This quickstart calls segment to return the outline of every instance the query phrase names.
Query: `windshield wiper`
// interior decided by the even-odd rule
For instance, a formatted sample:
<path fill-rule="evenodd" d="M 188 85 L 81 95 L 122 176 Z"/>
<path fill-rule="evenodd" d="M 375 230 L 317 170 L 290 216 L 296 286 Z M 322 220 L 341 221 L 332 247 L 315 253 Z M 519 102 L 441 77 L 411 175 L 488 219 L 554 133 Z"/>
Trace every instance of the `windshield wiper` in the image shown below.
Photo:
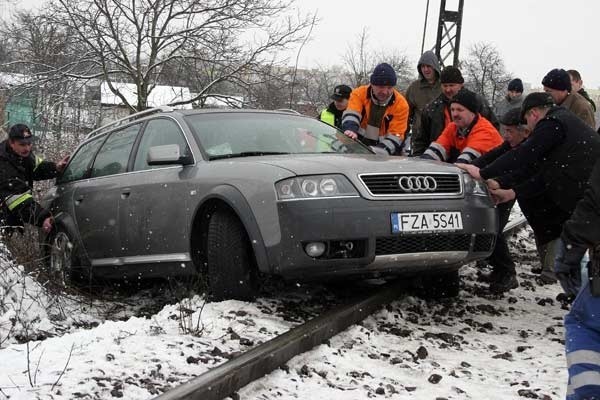
<path fill-rule="evenodd" d="M 249 151 L 245 152 L 235 153 L 230 154 L 226 154 L 210 156 L 208 160 L 214 160 L 230 158 L 245 157 L 255 156 L 272 155 L 280 155 L 291 154 L 288 152 L 283 152 L 263 151 Z"/>

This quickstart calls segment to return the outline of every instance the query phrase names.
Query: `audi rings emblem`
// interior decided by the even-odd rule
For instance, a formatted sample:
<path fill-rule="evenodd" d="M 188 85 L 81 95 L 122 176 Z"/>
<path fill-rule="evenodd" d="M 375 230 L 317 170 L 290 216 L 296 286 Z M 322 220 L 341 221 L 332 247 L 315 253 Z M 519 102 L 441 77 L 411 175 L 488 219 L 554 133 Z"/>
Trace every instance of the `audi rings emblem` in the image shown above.
<path fill-rule="evenodd" d="M 429 176 L 404 176 L 398 179 L 399 186 L 403 191 L 408 192 L 434 192 L 437 187 L 437 182 L 433 177 Z"/>

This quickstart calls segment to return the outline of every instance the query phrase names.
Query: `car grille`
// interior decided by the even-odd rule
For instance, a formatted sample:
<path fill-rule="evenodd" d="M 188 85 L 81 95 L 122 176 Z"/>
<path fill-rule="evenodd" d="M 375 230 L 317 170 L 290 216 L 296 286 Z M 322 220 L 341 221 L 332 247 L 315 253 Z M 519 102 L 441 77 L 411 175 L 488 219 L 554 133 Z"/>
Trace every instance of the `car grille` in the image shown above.
<path fill-rule="evenodd" d="M 495 243 L 495 235 L 491 234 L 485 235 L 476 235 L 475 242 L 473 248 L 473 252 L 485 252 L 490 251 L 493 247 Z"/>
<path fill-rule="evenodd" d="M 359 176 L 362 181 L 373 196 L 410 195 L 451 194 L 461 194 L 461 188 L 460 175 L 456 174 L 422 174 L 364 174 Z M 434 190 L 420 191 L 406 191 L 400 187 L 399 183 L 400 177 L 432 177 L 436 183 L 436 187 Z"/>
<path fill-rule="evenodd" d="M 448 251 L 470 251 L 472 234 L 436 234 L 434 235 L 410 235 L 386 237 L 380 237 L 376 239 L 376 255 L 383 255 L 413 253 L 435 252 Z M 481 252 L 486 252 L 491 250 L 494 243 L 494 235 L 475 235 L 474 251 Z"/>

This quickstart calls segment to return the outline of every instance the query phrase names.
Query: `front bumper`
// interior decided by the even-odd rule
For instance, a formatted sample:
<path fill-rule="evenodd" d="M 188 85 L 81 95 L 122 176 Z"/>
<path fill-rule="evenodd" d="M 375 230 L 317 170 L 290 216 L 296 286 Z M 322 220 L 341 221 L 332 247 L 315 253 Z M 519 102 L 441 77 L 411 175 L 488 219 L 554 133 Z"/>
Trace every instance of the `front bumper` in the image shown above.
<path fill-rule="evenodd" d="M 280 202 L 278 210 L 281 239 L 279 243 L 267 248 L 270 272 L 289 278 L 306 279 L 325 277 L 341 277 L 357 275 L 368 276 L 411 274 L 455 267 L 470 261 L 488 257 L 493 250 L 498 224 L 497 211 L 488 198 L 479 196 L 468 196 L 458 199 L 404 200 L 369 200 L 362 198 L 349 198 Z M 462 211 L 463 229 L 455 232 L 394 234 L 391 227 L 391 214 L 399 212 L 437 212 L 442 211 Z M 325 258 L 313 258 L 306 254 L 305 244 L 317 241 L 325 242 L 330 250 Z M 345 252 L 344 246 L 353 248 Z"/>

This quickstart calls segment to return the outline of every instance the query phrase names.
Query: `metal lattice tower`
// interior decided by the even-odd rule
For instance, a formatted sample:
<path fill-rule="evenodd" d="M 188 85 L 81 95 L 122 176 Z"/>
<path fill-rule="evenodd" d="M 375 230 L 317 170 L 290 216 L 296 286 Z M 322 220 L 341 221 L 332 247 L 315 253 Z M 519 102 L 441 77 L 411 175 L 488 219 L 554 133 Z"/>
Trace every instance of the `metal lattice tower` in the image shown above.
<path fill-rule="evenodd" d="M 442 66 L 451 65 L 446 60 L 450 59 L 453 66 L 458 66 L 459 60 L 459 53 L 464 0 L 458 0 L 458 10 L 450 10 L 446 9 L 446 0 L 441 0 L 435 52 Z"/>

